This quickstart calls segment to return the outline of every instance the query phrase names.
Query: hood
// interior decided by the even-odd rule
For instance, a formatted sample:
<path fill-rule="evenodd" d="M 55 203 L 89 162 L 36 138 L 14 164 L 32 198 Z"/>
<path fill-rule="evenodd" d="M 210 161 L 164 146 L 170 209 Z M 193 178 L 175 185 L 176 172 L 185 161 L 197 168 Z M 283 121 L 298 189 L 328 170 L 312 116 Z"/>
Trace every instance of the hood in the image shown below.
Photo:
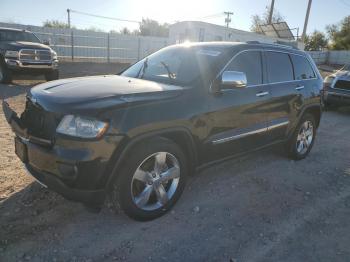
<path fill-rule="evenodd" d="M 6 42 L 1 42 L 3 43 L 6 50 L 18 51 L 21 49 L 38 49 L 51 50 L 51 48 L 46 45 L 39 43 L 32 42 L 18 41 L 8 41 Z"/>
<path fill-rule="evenodd" d="M 335 73 L 334 76 L 338 78 L 337 79 L 345 80 L 350 81 L 350 72 L 348 71 L 339 71 Z"/>
<path fill-rule="evenodd" d="M 77 109 L 99 109 L 122 104 L 148 101 L 168 98 L 179 95 L 183 89 L 182 87 L 163 84 L 145 80 L 125 77 L 116 75 L 106 75 L 104 76 L 96 76 L 64 79 L 41 84 L 31 89 L 30 95 L 34 101 L 49 111 L 62 112 Z"/>

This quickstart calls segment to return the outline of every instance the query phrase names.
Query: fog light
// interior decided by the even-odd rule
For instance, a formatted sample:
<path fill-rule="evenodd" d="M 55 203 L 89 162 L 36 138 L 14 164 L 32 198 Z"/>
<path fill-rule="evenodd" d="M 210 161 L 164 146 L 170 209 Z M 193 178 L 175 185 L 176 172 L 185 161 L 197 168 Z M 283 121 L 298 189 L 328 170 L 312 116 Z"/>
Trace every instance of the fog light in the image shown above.
<path fill-rule="evenodd" d="M 76 178 L 78 173 L 78 169 L 75 165 L 64 163 L 58 163 L 58 169 L 60 173 L 62 178 L 67 179 L 74 179 Z"/>

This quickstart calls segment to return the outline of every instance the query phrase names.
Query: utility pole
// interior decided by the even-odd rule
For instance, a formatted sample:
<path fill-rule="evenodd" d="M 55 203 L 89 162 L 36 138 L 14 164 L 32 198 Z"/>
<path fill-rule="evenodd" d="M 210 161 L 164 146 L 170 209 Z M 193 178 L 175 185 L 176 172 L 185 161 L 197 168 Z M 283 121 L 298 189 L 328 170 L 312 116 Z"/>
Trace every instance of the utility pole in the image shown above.
<path fill-rule="evenodd" d="M 71 28 L 71 24 L 70 13 L 71 10 L 69 9 L 67 9 L 68 19 L 68 27 Z"/>
<path fill-rule="evenodd" d="M 225 19 L 226 27 L 228 28 L 231 21 L 231 20 L 230 16 L 233 15 L 233 12 L 224 12 L 225 16 L 226 14 L 227 16 Z"/>
<path fill-rule="evenodd" d="M 304 42 L 305 40 L 307 28 L 309 18 L 310 12 L 312 1 L 313 0 L 309 0 L 306 14 L 304 25 L 302 36 L 302 41 Z"/>
<path fill-rule="evenodd" d="M 275 0 L 272 0 L 270 8 L 269 16 L 268 20 L 268 24 L 272 24 L 272 20 L 273 16 L 274 6 Z"/>

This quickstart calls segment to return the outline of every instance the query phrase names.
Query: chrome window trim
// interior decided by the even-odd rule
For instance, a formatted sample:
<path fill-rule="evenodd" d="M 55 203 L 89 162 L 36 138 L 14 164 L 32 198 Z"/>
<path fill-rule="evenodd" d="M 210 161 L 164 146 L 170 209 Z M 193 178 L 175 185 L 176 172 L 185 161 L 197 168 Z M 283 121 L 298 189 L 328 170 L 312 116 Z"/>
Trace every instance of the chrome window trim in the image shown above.
<path fill-rule="evenodd" d="M 271 125 L 270 125 L 264 128 L 262 128 L 244 133 L 236 135 L 218 139 L 212 141 L 212 144 L 216 145 L 219 144 L 227 142 L 249 136 L 254 134 L 263 133 L 276 128 L 288 125 L 289 123 L 289 121 L 285 121 L 277 124 Z"/>
<path fill-rule="evenodd" d="M 239 55 L 245 52 L 253 51 L 266 52 L 273 52 L 284 53 L 289 55 L 293 55 L 300 56 L 307 59 L 316 77 L 312 78 L 297 80 L 297 79 L 279 82 L 265 83 L 260 84 L 256 85 L 247 85 L 247 88 L 261 86 L 272 85 L 276 84 L 289 83 L 301 81 L 311 80 L 315 80 L 319 79 L 317 74 L 308 56 L 303 55 L 290 52 L 281 50 L 279 50 L 256 48 L 258 49 L 248 49 L 242 50 L 240 51 L 231 58 L 215 77 L 216 80 L 225 70 L 232 61 Z M 231 91 L 234 89 L 224 89 L 220 91 Z M 211 82 L 209 89 L 211 92 L 212 90 L 212 84 Z M 294 65 L 291 61 L 293 67 L 294 69 Z"/>

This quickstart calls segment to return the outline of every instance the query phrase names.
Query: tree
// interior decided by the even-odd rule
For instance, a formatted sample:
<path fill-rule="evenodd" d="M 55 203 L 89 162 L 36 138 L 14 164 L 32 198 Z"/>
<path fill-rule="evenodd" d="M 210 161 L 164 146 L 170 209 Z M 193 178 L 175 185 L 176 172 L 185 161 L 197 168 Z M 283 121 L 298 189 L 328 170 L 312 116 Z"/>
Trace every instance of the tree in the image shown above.
<path fill-rule="evenodd" d="M 43 26 L 45 27 L 56 28 L 69 28 L 69 25 L 67 23 L 59 21 L 60 20 L 45 20 L 47 21 L 43 22 Z"/>
<path fill-rule="evenodd" d="M 260 25 L 267 24 L 268 24 L 270 8 L 267 5 L 264 12 L 262 15 L 258 15 L 258 14 L 252 16 L 252 24 L 250 28 L 252 32 L 261 33 Z M 284 17 L 275 9 L 274 8 L 272 19 L 272 23 L 278 23 L 284 21 Z"/>
<path fill-rule="evenodd" d="M 162 24 L 161 24 L 154 20 L 150 19 L 146 18 L 148 19 L 142 19 L 142 22 L 141 22 L 139 27 L 140 35 L 145 36 L 151 36 L 168 37 L 169 31 L 169 24 L 166 23 Z"/>
<path fill-rule="evenodd" d="M 329 44 L 330 49 L 337 50 L 350 50 L 350 16 L 346 16 L 339 24 L 335 24 L 327 26 L 326 29 L 330 39 L 330 46 Z"/>
<path fill-rule="evenodd" d="M 318 51 L 323 49 L 327 47 L 328 43 L 328 41 L 324 33 L 316 30 L 311 34 L 306 36 L 305 39 L 305 50 L 310 51 Z"/>
<path fill-rule="evenodd" d="M 120 32 L 122 34 L 126 35 L 130 35 L 131 33 L 131 31 L 126 27 L 125 27 L 121 29 Z"/>

